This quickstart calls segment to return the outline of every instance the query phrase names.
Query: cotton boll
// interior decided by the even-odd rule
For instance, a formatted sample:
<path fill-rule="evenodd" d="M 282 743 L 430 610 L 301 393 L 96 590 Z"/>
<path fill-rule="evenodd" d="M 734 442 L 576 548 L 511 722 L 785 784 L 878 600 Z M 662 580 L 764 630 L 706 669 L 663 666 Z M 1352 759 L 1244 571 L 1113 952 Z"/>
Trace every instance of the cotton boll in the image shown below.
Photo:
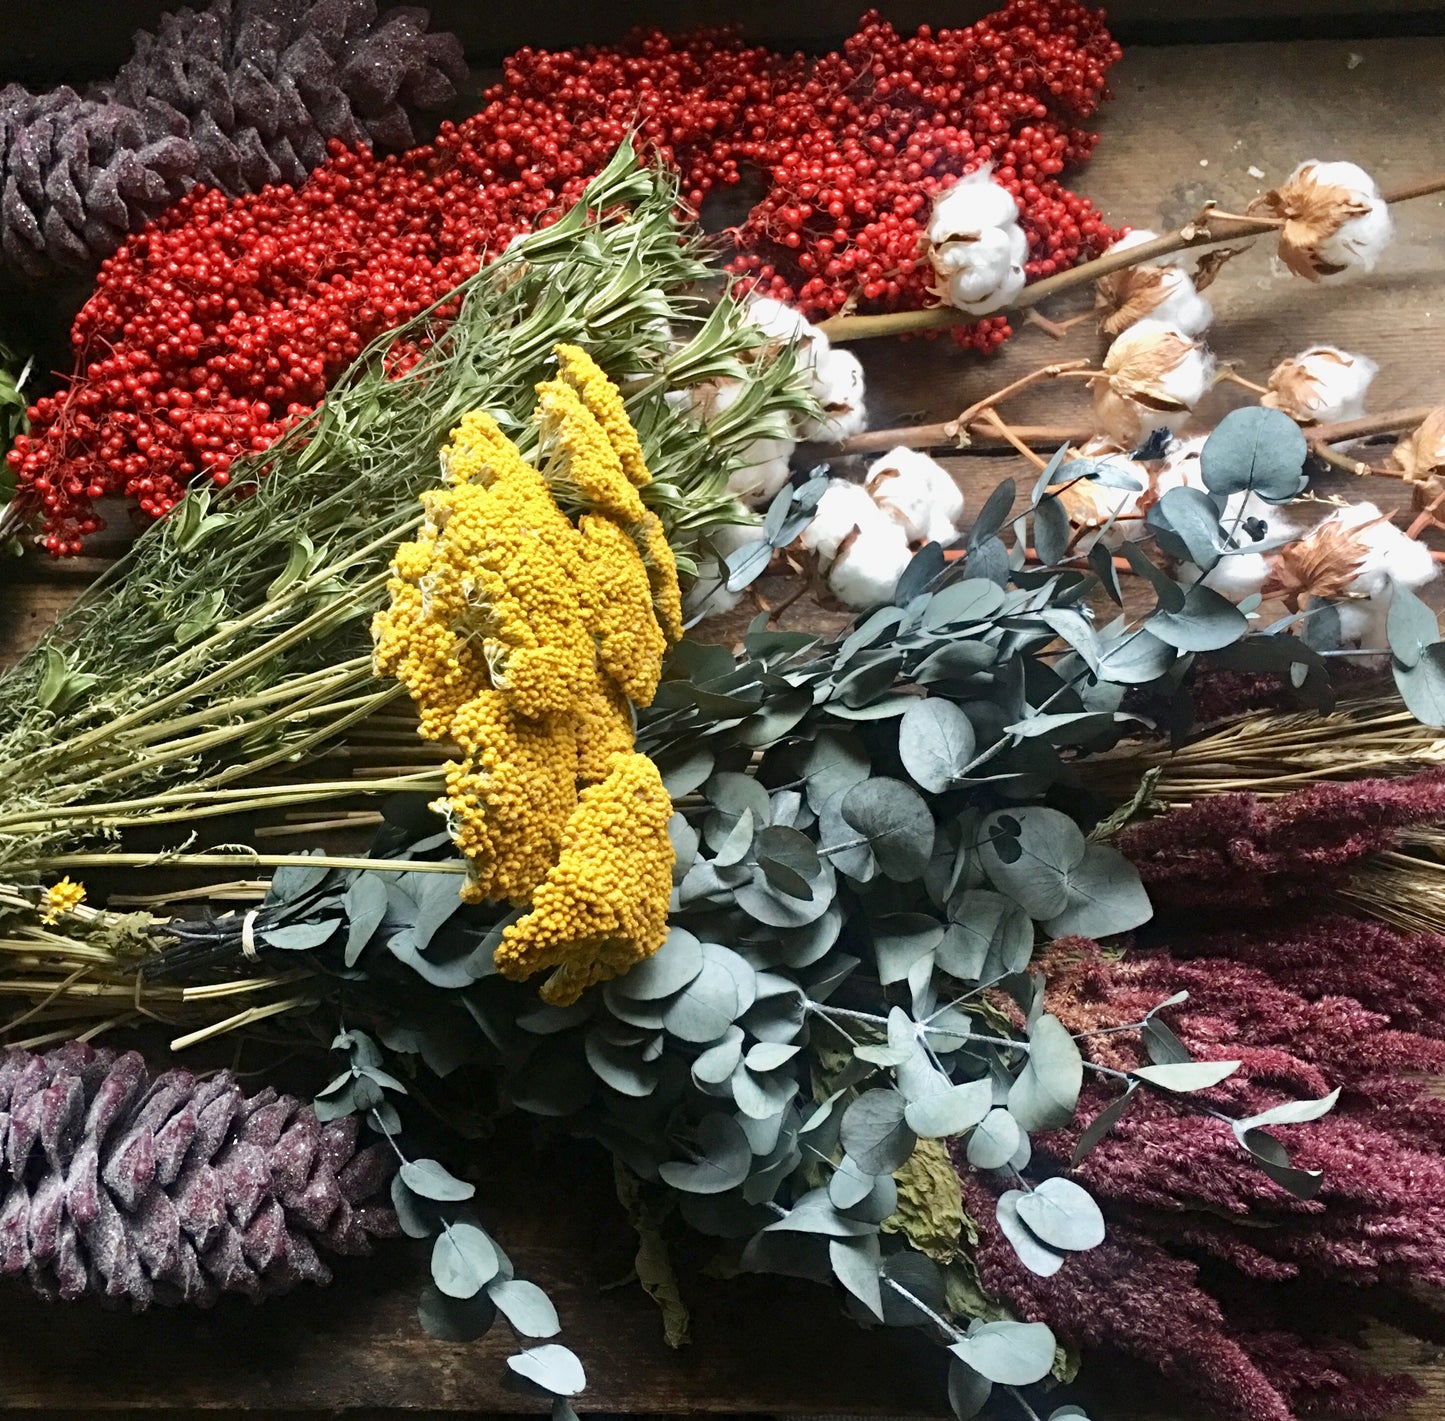
<path fill-rule="evenodd" d="M 1340 641 L 1343 645 L 1365 650 L 1388 651 L 1388 628 L 1389 598 L 1338 603 L 1335 608 L 1339 618 Z"/>
<path fill-rule="evenodd" d="M 1018 205 L 1012 195 L 993 180 L 991 167 L 985 165 L 936 195 L 926 230 L 927 254 L 937 276 L 935 291 L 947 304 L 979 316 L 998 309 L 1016 296 L 1026 281 L 1024 266 L 1028 254 L 1027 239 L 1020 227 Z"/>
<path fill-rule="evenodd" d="M 1266 194 L 1258 205 L 1268 213 L 1286 219 L 1279 238 L 1279 256 L 1290 270 L 1312 281 L 1336 279 L 1358 271 L 1372 271 L 1394 231 L 1388 207 L 1371 176 L 1354 163 L 1309 161 L 1299 165 L 1282 186 Z"/>
<path fill-rule="evenodd" d="M 832 563 L 840 547 L 854 532 L 877 522 L 882 516 L 879 509 L 862 486 L 842 479 L 832 479 L 817 504 L 812 521 L 802 532 L 799 539 L 803 547 L 816 553 L 821 565 L 825 567 Z"/>
<path fill-rule="evenodd" d="M 1140 320 L 1151 319 L 1170 325 L 1190 336 L 1198 336 L 1212 323 L 1214 313 L 1211 304 L 1199 294 L 1190 275 L 1178 266 L 1144 264 L 1100 277 L 1096 283 L 1096 310 L 1100 317 L 1100 327 L 1106 335 L 1116 336 Z"/>
<path fill-rule="evenodd" d="M 830 354 L 828 337 L 795 309 L 771 297 L 750 296 L 745 303 L 745 314 L 750 322 L 772 340 L 786 344 L 794 349 L 801 364 L 812 371 Z"/>
<path fill-rule="evenodd" d="M 1364 558 L 1347 590 L 1352 593 L 1375 597 L 1388 592 L 1392 583 L 1414 589 L 1426 584 L 1438 575 L 1438 568 L 1428 548 L 1391 522 L 1371 503 L 1362 503 L 1341 510 L 1334 518 L 1365 551 Z"/>
<path fill-rule="evenodd" d="M 1404 473 L 1407 480 L 1423 485 L 1432 484 L 1445 474 L 1445 405 L 1432 410 L 1418 427 L 1400 439 L 1392 452 L 1392 460 Z"/>
<path fill-rule="evenodd" d="M 1027 240 L 1019 226 L 1006 228 L 986 228 L 972 241 L 951 243 L 948 247 L 939 249 L 934 264 L 943 280 L 942 288 L 936 288 L 946 304 L 974 315 L 986 315 L 1007 304 L 1021 291 L 1026 281 Z"/>
<path fill-rule="evenodd" d="M 726 587 L 727 571 L 725 563 L 727 556 L 741 547 L 759 540 L 762 535 L 758 524 L 735 523 L 717 526 L 707 535 L 711 550 L 699 557 L 697 575 L 684 597 L 687 618 L 716 616 L 732 610 L 743 598 L 745 590 L 731 591 Z M 738 517 L 744 516 L 744 510 L 738 505 Z"/>
<path fill-rule="evenodd" d="M 824 412 L 822 418 L 800 420 L 798 428 L 798 438 L 817 442 L 838 443 L 866 428 L 865 379 L 862 365 L 850 351 L 830 348 L 818 364 L 814 378 L 813 392 Z"/>
<path fill-rule="evenodd" d="M 893 597 L 899 579 L 911 560 L 912 554 L 906 535 L 900 525 L 875 508 L 872 520 L 861 527 L 851 541 L 842 545 L 828 573 L 828 585 L 837 599 L 851 608 L 863 610 L 885 603 Z"/>
<path fill-rule="evenodd" d="M 1127 329 L 1115 340 L 1104 360 L 1101 374 L 1091 379 L 1096 419 L 1102 431 L 1121 445 L 1131 446 L 1156 427 L 1180 428 L 1213 382 L 1214 359 L 1202 345 L 1174 327 L 1154 320 L 1142 320 Z"/>
<path fill-rule="evenodd" d="M 1153 479 L 1147 467 L 1107 440 L 1094 439 L 1069 452 L 1071 460 L 1083 460 L 1134 483 L 1136 488 L 1119 487 L 1098 479 L 1071 479 L 1050 489 L 1062 504 L 1074 528 L 1105 530 L 1096 535 L 1107 547 L 1116 550 L 1125 542 L 1140 539 L 1146 531 L 1138 506 L 1152 487 Z"/>
<path fill-rule="evenodd" d="M 1301 422 L 1353 420 L 1363 416 L 1366 392 L 1379 368 L 1368 358 L 1325 345 L 1311 347 L 1280 363 L 1268 377 L 1268 394 L 1261 397 L 1260 404 L 1278 409 Z"/>
<path fill-rule="evenodd" d="M 910 543 L 937 542 L 946 546 L 957 538 L 964 513 L 964 497 L 956 482 L 940 464 L 922 453 L 900 446 L 873 463 L 866 474 L 865 488 L 875 503 L 903 527 Z"/>
<path fill-rule="evenodd" d="M 1218 592 L 1236 603 L 1249 596 L 1260 592 L 1271 573 L 1271 565 L 1266 555 L 1246 552 L 1225 556 L 1203 577 L 1203 584 Z"/>
<path fill-rule="evenodd" d="M 791 475 L 791 458 L 796 446 L 793 440 L 766 438 L 753 441 L 740 456 L 744 463 L 729 474 L 727 488 L 729 493 L 750 507 L 756 507 L 770 501 L 788 481 Z"/>
<path fill-rule="evenodd" d="M 1011 193 L 993 180 L 991 164 L 978 167 L 935 195 L 926 231 L 929 242 L 936 247 L 974 236 L 983 229 L 1017 224 L 1019 214 L 1017 202 Z"/>

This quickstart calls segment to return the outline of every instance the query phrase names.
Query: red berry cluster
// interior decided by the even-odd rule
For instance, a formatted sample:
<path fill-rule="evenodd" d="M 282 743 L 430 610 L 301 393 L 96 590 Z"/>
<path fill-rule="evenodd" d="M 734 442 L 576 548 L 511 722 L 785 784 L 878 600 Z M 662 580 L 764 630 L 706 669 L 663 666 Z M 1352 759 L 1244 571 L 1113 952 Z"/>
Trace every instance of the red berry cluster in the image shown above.
<path fill-rule="evenodd" d="M 651 32 L 620 48 L 517 52 L 479 113 L 458 126 L 445 125 L 435 143 L 384 161 L 338 146 L 305 184 L 233 199 L 197 189 L 102 264 L 97 290 L 72 328 L 79 371 L 59 398 L 39 400 L 8 461 L 44 514 L 47 548 L 71 554 L 99 524 L 92 502 L 107 493 L 125 493 L 150 517 L 166 514 L 197 473 L 224 485 L 236 456 L 268 447 L 288 422 L 320 401 L 333 380 L 372 338 L 437 300 L 519 233 L 555 219 L 630 133 L 677 169 L 691 207 L 757 171 L 768 183 L 764 197 L 731 235 L 736 251 L 729 268 L 744 282 L 821 317 L 844 309 L 887 310 L 931 305 L 930 272 L 917 253 L 933 195 L 966 170 L 988 161 L 1018 201 L 1031 248 L 1030 275 L 1045 275 L 1101 250 L 1113 235 L 1087 203 L 1058 184 L 1063 166 L 1087 159 L 1097 138 L 1076 125 L 1094 110 L 1119 51 L 1097 13 L 1071 0 L 1010 0 L 1003 10 L 968 27 L 901 36 L 871 12 L 842 50 L 816 61 L 748 46 L 718 31 L 679 42 Z M 962 342 L 987 351 L 1008 336 L 1007 321 L 990 317 L 960 331 Z"/>

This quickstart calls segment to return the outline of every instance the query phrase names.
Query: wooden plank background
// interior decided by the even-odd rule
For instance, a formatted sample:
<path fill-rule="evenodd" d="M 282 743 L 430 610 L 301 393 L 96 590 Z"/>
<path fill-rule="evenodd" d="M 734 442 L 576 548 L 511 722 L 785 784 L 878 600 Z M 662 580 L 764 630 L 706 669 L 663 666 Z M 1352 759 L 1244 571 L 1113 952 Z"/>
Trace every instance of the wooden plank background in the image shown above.
<path fill-rule="evenodd" d="M 635 26 L 657 26 L 674 32 L 699 26 L 733 25 L 759 40 L 781 48 L 825 48 L 853 31 L 869 0 L 811 0 L 806 4 L 780 4 L 773 0 L 554 0 L 546 6 L 487 5 L 476 0 L 429 0 L 434 27 L 458 33 L 474 62 L 495 62 L 524 44 L 555 48 L 585 42 L 616 42 Z M 1113 29 L 1127 43 L 1160 43 L 1440 33 L 1445 24 L 1445 0 L 1115 0 L 1107 5 Z M 187 3 L 201 9 L 201 0 L 67 0 L 61 26 L 52 0 L 5 0 L 0 37 L 0 77 L 33 83 L 74 83 L 107 77 L 126 59 L 134 30 L 153 27 L 161 14 Z M 965 24 L 997 7 L 1001 0 L 895 0 L 877 7 L 900 29 Z M 381 0 L 380 9 L 392 8 L 406 0 Z"/>
<path fill-rule="evenodd" d="M 524 1271 L 555 1292 L 567 1338 L 589 1364 L 588 1409 L 663 1414 L 822 1413 L 860 1415 L 943 1415 L 936 1351 L 913 1335 L 861 1332 L 818 1290 L 757 1280 L 689 1282 L 696 1342 L 682 1353 L 665 1348 L 652 1306 L 635 1287 L 600 1291 L 626 1273 L 630 1249 L 603 1164 L 581 1145 L 503 1140 L 483 1150 L 478 1160 L 488 1219 Z M 17 1290 L 0 1290 L 0 1408 L 64 1415 L 101 1409 L 321 1411 L 363 1408 L 511 1413 L 536 1408 L 500 1386 L 505 1341 L 456 1348 L 421 1339 L 412 1312 L 426 1264 L 404 1243 L 382 1260 L 344 1267 L 338 1287 L 252 1308 L 131 1319 L 90 1308 L 43 1310 Z M 1438 115 L 1445 111 L 1445 40 L 1134 49 L 1120 66 L 1096 161 L 1076 182 L 1116 222 L 1159 226 L 1184 220 L 1208 196 L 1236 209 L 1304 157 L 1353 157 L 1390 184 L 1445 167 Z M 1322 289 L 1281 274 L 1263 248 L 1230 265 L 1210 293 L 1221 315 L 1210 337 L 1221 356 L 1258 379 L 1280 358 L 1318 339 L 1367 353 L 1383 366 L 1371 407 L 1432 403 L 1445 397 L 1445 202 L 1433 196 L 1399 211 L 1399 238 L 1370 280 Z M 867 351 L 875 424 L 942 418 L 1035 365 L 1100 350 L 1090 330 L 1078 326 L 1062 344 L 1030 326 L 987 362 L 940 342 L 879 343 Z M 27 560 L 0 564 L 0 660 L 13 657 L 81 586 L 89 568 Z M 1417 1421 L 1445 1416 L 1445 1370 L 1432 1350 L 1380 1330 L 1370 1340 L 1378 1365 L 1415 1370 L 1429 1391 L 1408 1414 Z M 1193 1421 L 1192 1412 L 1152 1405 L 1148 1389 L 1126 1372 L 1115 1379 L 1123 1395 L 1098 1413 L 1114 1421 Z M 1085 415 L 1081 391 L 1040 388 L 1007 409 L 1020 422 L 1068 423 Z M 1018 461 L 969 457 L 955 463 L 973 503 Z M 1221 390 L 1201 414 L 1207 424 L 1231 401 Z M 1380 502 L 1391 503 L 1398 485 L 1377 480 Z"/>

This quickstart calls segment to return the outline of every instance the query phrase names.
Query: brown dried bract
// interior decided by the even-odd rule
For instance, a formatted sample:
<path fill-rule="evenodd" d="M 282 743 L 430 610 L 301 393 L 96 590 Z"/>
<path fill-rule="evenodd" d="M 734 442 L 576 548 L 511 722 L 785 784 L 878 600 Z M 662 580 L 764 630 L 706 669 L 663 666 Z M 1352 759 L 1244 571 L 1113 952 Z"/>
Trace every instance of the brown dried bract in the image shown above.
<path fill-rule="evenodd" d="M 1420 483 L 1445 477 L 1445 405 L 1434 409 L 1419 426 L 1397 442 L 1392 454 L 1392 461 L 1403 473 L 1407 480 Z"/>
<path fill-rule="evenodd" d="M 1147 264 L 1109 273 L 1097 279 L 1096 287 L 1095 311 L 1099 316 L 1100 329 L 1109 336 L 1116 336 L 1138 321 L 1150 317 L 1170 293 L 1170 268 Z"/>
<path fill-rule="evenodd" d="M 1260 397 L 1259 404 L 1280 410 L 1298 421 L 1308 422 L 1314 418 L 1313 411 L 1319 400 L 1319 381 L 1307 363 L 1297 356 L 1281 362 L 1271 373 L 1267 382 L 1268 393 Z M 1311 361 L 1348 368 L 1354 361 L 1329 348 L 1315 347 L 1308 352 Z"/>
<path fill-rule="evenodd" d="M 1348 528 L 1335 518 L 1326 520 L 1307 536 L 1282 548 L 1273 558 L 1271 574 L 1262 590 L 1267 595 L 1279 595 L 1291 608 L 1297 608 L 1302 597 L 1333 599 L 1344 595 L 1357 576 L 1369 553 L 1367 545 L 1358 536 L 1363 530 L 1389 520 L 1383 513 L 1379 518 Z"/>
<path fill-rule="evenodd" d="M 1285 218 L 1279 241 L 1279 256 L 1291 271 L 1312 281 L 1344 271 L 1345 267 L 1324 261 L 1318 251 L 1319 245 L 1337 233 L 1347 222 L 1368 212 L 1370 207 L 1348 188 L 1320 183 L 1312 177 L 1316 164 L 1307 164 L 1282 186 L 1267 193 L 1250 205 L 1249 212 Z"/>

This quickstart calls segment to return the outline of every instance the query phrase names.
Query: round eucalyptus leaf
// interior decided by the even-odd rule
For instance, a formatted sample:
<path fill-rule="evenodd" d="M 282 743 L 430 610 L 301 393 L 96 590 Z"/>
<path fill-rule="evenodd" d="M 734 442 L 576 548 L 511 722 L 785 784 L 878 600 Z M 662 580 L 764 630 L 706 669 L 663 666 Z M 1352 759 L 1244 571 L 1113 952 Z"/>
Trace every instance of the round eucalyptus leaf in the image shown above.
<path fill-rule="evenodd" d="M 828 1190 L 830 1200 L 839 1210 L 847 1210 L 863 1202 L 872 1191 L 877 1176 L 863 1170 L 851 1156 L 845 1155 L 841 1163 L 829 1179 Z"/>
<path fill-rule="evenodd" d="M 434 1159 L 425 1158 L 403 1162 L 398 1175 L 407 1187 L 423 1198 L 441 1202 L 458 1202 L 472 1198 L 475 1193 L 474 1186 L 455 1177 Z"/>
<path fill-rule="evenodd" d="M 462 1220 L 444 1225 L 434 1244 L 431 1261 L 432 1278 L 437 1288 L 449 1297 L 463 1299 L 472 1298 L 497 1275 L 500 1266 L 498 1257 L 489 1237 L 478 1225 Z"/>
<path fill-rule="evenodd" d="M 939 1266 L 928 1256 L 910 1249 L 891 1254 L 884 1260 L 881 1272 L 884 1285 L 882 1290 L 885 1322 L 891 1326 L 913 1326 L 930 1324 L 932 1319 L 915 1305 L 914 1300 L 935 1315 L 946 1313 L 948 1307 L 943 1276 Z"/>
<path fill-rule="evenodd" d="M 916 1143 L 916 1136 L 906 1123 L 904 1098 L 892 1089 L 873 1089 L 863 1093 L 849 1105 L 843 1116 L 840 1137 L 844 1148 L 862 1170 L 875 1174 L 890 1173 L 903 1165 L 912 1153 Z"/>
<path fill-rule="evenodd" d="M 801 776 L 805 781 L 805 791 L 808 802 L 816 813 L 825 802 L 868 777 L 870 766 L 869 754 L 855 733 L 844 730 L 824 730 L 815 736 L 801 765 Z"/>
<path fill-rule="evenodd" d="M 757 994 L 757 973 L 755 968 L 737 952 L 720 944 L 712 942 L 702 942 L 701 949 L 704 961 L 720 965 L 731 975 L 736 989 L 737 1003 L 734 1015 L 735 1019 L 745 1014 L 754 1004 Z"/>
<path fill-rule="evenodd" d="M 799 1045 L 771 1042 L 759 1042 L 748 1050 L 745 1059 L 748 1069 L 755 1072 L 766 1072 L 775 1070 L 792 1059 L 800 1049 Z"/>
<path fill-rule="evenodd" d="M 950 1347 L 954 1354 L 989 1380 L 997 1384 L 1017 1386 L 1029 1385 L 1042 1380 L 1052 1370 L 1056 1345 L 1052 1330 L 1045 1324 L 1004 1321 L 984 1324 Z"/>
<path fill-rule="evenodd" d="M 669 996 L 679 991 L 695 978 L 702 967 L 703 959 L 702 945 L 696 936 L 683 927 L 673 925 L 659 950 L 630 969 L 612 984 L 619 994 L 640 1001 L 650 1001 Z"/>
<path fill-rule="evenodd" d="M 739 886 L 734 893 L 735 903 L 759 923 L 778 928 L 801 928 L 821 918 L 833 903 L 836 891 L 836 877 L 832 864 L 824 860 L 821 871 L 809 887 L 811 896 L 806 898 L 773 889 L 763 868 L 754 868 L 750 879 Z"/>
<path fill-rule="evenodd" d="M 878 1237 L 874 1232 L 859 1237 L 832 1239 L 829 1244 L 829 1256 L 834 1275 L 845 1288 L 864 1305 L 871 1314 L 881 1321 L 884 1315 L 880 1287 L 880 1273 L 881 1259 Z"/>
<path fill-rule="evenodd" d="M 535 1284 L 524 1280 L 511 1279 L 494 1282 L 487 1287 L 487 1296 L 518 1333 L 526 1337 L 543 1338 L 554 1336 L 560 1329 L 559 1319 L 554 1306 L 544 1291 Z"/>
<path fill-rule="evenodd" d="M 1267 501 L 1278 502 L 1294 497 L 1306 486 L 1303 471 L 1308 453 L 1308 444 L 1297 423 L 1281 411 L 1259 405 L 1233 410 L 1220 420 L 1200 451 L 1200 472 L 1206 488 L 1212 493 L 1224 495 L 1251 490 Z"/>
<path fill-rule="evenodd" d="M 974 729 L 966 714 L 952 701 L 939 697 L 929 697 L 919 700 L 902 715 L 898 730 L 898 753 L 902 764 L 916 784 L 929 793 L 941 794 L 953 787 L 975 755 L 976 741 Z"/>
<path fill-rule="evenodd" d="M 997 1108 L 990 1111 L 970 1134 L 966 1152 L 968 1162 L 977 1169 L 994 1170 L 1003 1168 L 1018 1149 L 1022 1134 L 1018 1124 L 1007 1109 Z"/>
<path fill-rule="evenodd" d="M 936 826 L 927 804 L 915 789 L 901 781 L 886 777 L 875 777 L 854 786 L 845 796 L 840 807 L 842 817 L 857 833 L 865 838 L 884 874 L 897 881 L 910 882 L 922 878 L 932 855 Z"/>
<path fill-rule="evenodd" d="M 882 1174 L 875 1177 L 868 1193 L 862 1200 L 844 1210 L 849 1217 L 877 1225 L 897 1213 L 899 1196 L 898 1185 L 891 1174 Z"/>
<path fill-rule="evenodd" d="M 429 1283 L 422 1290 L 418 1305 L 418 1318 L 426 1335 L 440 1341 L 464 1343 L 475 1341 L 488 1332 L 496 1317 L 496 1308 L 484 1292 L 467 1299 L 457 1299 L 448 1296 Z"/>
<path fill-rule="evenodd" d="M 766 1232 L 798 1232 L 818 1234 L 830 1237 L 855 1237 L 873 1233 L 875 1228 L 866 1222 L 846 1217 L 833 1205 L 826 1189 L 820 1188 L 805 1193 L 784 1216 L 768 1226 Z"/>
<path fill-rule="evenodd" d="M 866 840 L 843 816 L 842 806 L 852 787 L 838 790 L 819 810 L 818 831 L 821 851 L 825 861 L 854 882 L 861 885 L 872 881 L 879 872 L 878 863 Z"/>
<path fill-rule="evenodd" d="M 1082 1083 L 1083 1065 L 1078 1046 L 1066 1028 L 1050 1013 L 1037 1019 L 1029 1029 L 1029 1056 L 1024 1068 L 1011 1085 L 1008 1096 L 1008 1108 L 1023 1129 L 1029 1131 L 1063 1128 L 1072 1121 Z M 1156 1067 L 1156 1071 L 1176 1068 Z"/>
<path fill-rule="evenodd" d="M 608 1086 L 626 1096 L 638 1098 L 650 1096 L 657 1087 L 658 1075 L 656 1069 L 642 1061 L 640 1051 L 635 1047 L 620 1045 L 608 1039 L 602 1026 L 595 1025 L 586 1032 L 584 1043 L 586 1058 L 593 1071 Z"/>
<path fill-rule="evenodd" d="M 1105 1221 L 1097 1203 L 1082 1187 L 1070 1180 L 1056 1176 L 1046 1179 L 1014 1202 L 1018 1215 L 1038 1238 L 1054 1248 L 1069 1251 L 1086 1251 L 1102 1243 L 1105 1236 Z"/>
<path fill-rule="evenodd" d="M 693 1063 L 691 1070 L 695 1081 L 708 1085 L 719 1085 L 730 1078 L 742 1057 L 744 1033 L 739 1026 L 730 1026 L 722 1039 L 702 1052 Z"/>
<path fill-rule="evenodd" d="M 748 1139 L 741 1126 L 731 1115 L 717 1110 L 703 1117 L 695 1128 L 695 1160 L 684 1162 L 668 1161 L 659 1166 L 659 1176 L 670 1186 L 688 1193 L 718 1194 L 734 1188 L 747 1178 L 753 1157 Z"/>
<path fill-rule="evenodd" d="M 960 1134 L 978 1124 L 990 1113 L 993 1093 L 992 1080 L 984 1079 L 950 1086 L 945 1090 L 910 1101 L 905 1108 L 905 1120 L 914 1133 L 926 1138 L 945 1138 Z"/>
<path fill-rule="evenodd" d="M 431 1238 L 437 1231 L 441 1216 L 434 1203 L 417 1194 L 406 1185 L 399 1173 L 391 1179 L 390 1193 L 400 1228 L 406 1236 L 415 1239 Z"/>
<path fill-rule="evenodd" d="M 1020 1218 L 1017 1207 L 1019 1200 L 1025 1196 L 1022 1190 L 1009 1190 L 999 1196 L 996 1206 L 996 1218 L 1001 1231 L 1013 1247 L 1021 1262 L 1032 1272 L 1042 1277 L 1050 1277 L 1059 1271 L 1065 1260 L 1064 1255 L 1044 1244 Z"/>
<path fill-rule="evenodd" d="M 738 1014 L 738 992 L 734 975 L 723 962 L 705 957 L 699 972 L 668 1004 L 663 1017 L 664 1026 L 670 1034 L 684 1041 L 701 1044 L 714 1042 L 723 1036 Z"/>
<path fill-rule="evenodd" d="M 950 1358 L 948 1378 L 948 1397 L 955 1421 L 970 1421 L 982 1411 L 988 1400 L 992 1390 L 992 1383 L 955 1355 Z"/>
<path fill-rule="evenodd" d="M 627 997 L 621 990 L 621 983 L 626 979 L 615 979 L 606 983 L 602 990 L 603 1003 L 608 1013 L 618 1021 L 641 1030 L 660 1030 L 663 1026 L 663 1019 L 667 1003 L 663 1000 L 640 1000 Z"/>
<path fill-rule="evenodd" d="M 586 1381 L 582 1364 L 571 1350 L 559 1344 L 549 1343 L 510 1356 L 506 1362 L 513 1371 L 556 1396 L 573 1396 L 585 1389 Z"/>

